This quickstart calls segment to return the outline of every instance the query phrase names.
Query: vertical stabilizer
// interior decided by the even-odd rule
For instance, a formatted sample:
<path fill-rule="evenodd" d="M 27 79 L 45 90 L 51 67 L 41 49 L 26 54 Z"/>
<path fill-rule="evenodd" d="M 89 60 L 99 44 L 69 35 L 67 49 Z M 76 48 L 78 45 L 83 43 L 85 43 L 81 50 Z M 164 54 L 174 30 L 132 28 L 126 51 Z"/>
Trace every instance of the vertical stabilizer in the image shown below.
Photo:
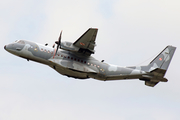
<path fill-rule="evenodd" d="M 156 56 L 158 57 L 156 57 L 152 60 L 148 66 L 149 70 L 148 72 L 150 72 L 156 69 L 157 68 L 159 68 L 166 71 L 167 70 L 172 58 L 174 53 L 176 49 L 177 48 L 172 46 L 168 46 L 158 55 Z"/>
<path fill-rule="evenodd" d="M 148 72 L 148 75 L 143 75 L 141 76 L 143 77 L 138 79 L 143 80 L 145 81 L 145 85 L 153 87 L 161 81 L 161 82 L 165 82 L 169 81 L 165 78 L 164 77 L 165 74 L 171 61 L 173 56 L 176 49 L 176 47 L 171 46 L 167 46 L 164 50 L 153 59 L 149 64 L 150 65 L 145 66 L 141 66 L 142 70 Z"/>

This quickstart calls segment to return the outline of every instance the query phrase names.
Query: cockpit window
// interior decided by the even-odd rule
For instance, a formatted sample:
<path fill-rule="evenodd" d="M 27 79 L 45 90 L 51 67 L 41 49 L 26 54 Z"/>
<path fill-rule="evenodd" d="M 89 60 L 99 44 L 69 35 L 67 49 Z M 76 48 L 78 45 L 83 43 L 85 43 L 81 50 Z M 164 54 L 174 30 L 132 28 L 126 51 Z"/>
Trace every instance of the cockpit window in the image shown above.
<path fill-rule="evenodd" d="M 18 40 L 20 41 L 15 41 L 20 44 L 24 44 L 26 43 L 22 40 Z"/>

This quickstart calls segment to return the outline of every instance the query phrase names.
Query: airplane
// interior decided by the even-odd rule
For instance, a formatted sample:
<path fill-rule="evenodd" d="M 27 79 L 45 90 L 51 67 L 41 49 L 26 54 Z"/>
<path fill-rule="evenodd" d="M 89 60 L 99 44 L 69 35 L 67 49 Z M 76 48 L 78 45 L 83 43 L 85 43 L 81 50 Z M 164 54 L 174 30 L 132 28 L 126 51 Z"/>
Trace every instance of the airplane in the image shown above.
<path fill-rule="evenodd" d="M 96 45 L 96 37 L 98 30 L 97 28 L 89 28 L 84 34 L 73 43 L 69 42 L 61 42 L 62 32 L 61 30 L 59 38 L 51 48 L 47 43 L 45 45 L 25 40 L 18 40 L 13 43 L 4 46 L 5 50 L 15 55 L 25 59 L 41 63 L 49 66 L 55 70 L 59 73 L 66 76 L 71 77 L 78 79 L 86 79 L 91 78 L 103 81 L 119 80 L 128 79 L 138 79 L 144 81 L 147 86 L 153 87 L 160 82 L 167 82 L 168 80 L 164 77 L 173 56 L 176 49 L 177 48 L 169 45 L 152 60 L 148 65 L 142 66 L 138 66 L 122 67 L 115 65 L 104 63 L 104 60 L 100 61 L 90 55 L 95 53 L 94 49 Z M 54 49 L 56 43 L 56 47 Z"/>

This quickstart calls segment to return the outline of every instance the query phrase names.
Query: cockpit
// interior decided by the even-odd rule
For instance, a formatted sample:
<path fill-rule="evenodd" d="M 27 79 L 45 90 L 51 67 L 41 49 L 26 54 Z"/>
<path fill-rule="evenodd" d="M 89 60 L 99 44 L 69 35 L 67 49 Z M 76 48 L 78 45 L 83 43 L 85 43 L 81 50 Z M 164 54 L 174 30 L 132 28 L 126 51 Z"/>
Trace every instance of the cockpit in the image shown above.
<path fill-rule="evenodd" d="M 22 40 L 16 40 L 15 43 L 24 44 L 26 43 Z"/>

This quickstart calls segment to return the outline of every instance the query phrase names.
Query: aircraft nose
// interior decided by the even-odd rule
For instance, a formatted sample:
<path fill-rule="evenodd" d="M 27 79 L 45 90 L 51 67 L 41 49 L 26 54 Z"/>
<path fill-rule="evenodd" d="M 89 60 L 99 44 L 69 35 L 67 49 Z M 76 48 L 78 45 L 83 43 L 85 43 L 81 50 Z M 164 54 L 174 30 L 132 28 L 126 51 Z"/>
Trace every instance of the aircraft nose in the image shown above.
<path fill-rule="evenodd" d="M 4 47 L 5 51 L 6 49 L 6 44 Z"/>

